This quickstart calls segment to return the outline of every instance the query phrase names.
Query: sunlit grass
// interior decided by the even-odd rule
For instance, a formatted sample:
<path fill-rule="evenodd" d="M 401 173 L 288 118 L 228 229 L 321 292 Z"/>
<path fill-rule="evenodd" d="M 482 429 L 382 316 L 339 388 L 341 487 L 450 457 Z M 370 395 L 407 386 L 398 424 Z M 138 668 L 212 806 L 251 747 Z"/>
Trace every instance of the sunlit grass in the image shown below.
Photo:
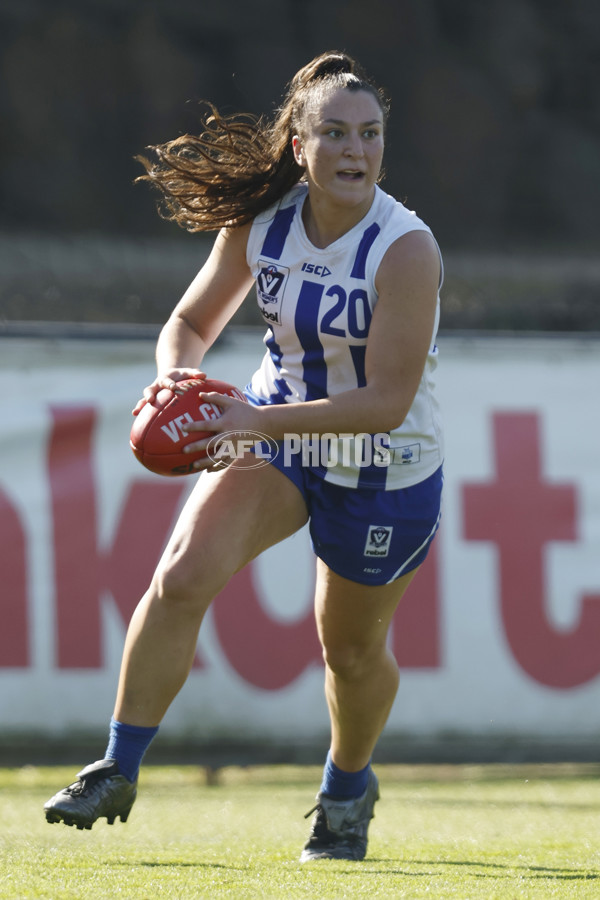
<path fill-rule="evenodd" d="M 383 793 L 371 826 L 368 858 L 362 863 L 324 861 L 301 865 L 297 860 L 309 826 L 303 815 L 312 805 L 321 774 L 318 768 L 282 766 L 220 769 L 216 785 L 208 785 L 204 769 L 191 767 L 145 767 L 141 779 L 139 796 L 128 823 L 109 827 L 103 819 L 89 832 L 46 823 L 42 811 L 43 802 L 60 787 L 73 780 L 73 769 L 27 768 L 0 771 L 0 897 L 4 900 L 43 898 L 50 900 L 101 900 L 105 898 L 193 900 L 197 898 L 352 898 L 356 897 L 512 900 L 516 898 L 597 898 L 600 894 L 600 786 L 598 766 L 377 767 Z"/>

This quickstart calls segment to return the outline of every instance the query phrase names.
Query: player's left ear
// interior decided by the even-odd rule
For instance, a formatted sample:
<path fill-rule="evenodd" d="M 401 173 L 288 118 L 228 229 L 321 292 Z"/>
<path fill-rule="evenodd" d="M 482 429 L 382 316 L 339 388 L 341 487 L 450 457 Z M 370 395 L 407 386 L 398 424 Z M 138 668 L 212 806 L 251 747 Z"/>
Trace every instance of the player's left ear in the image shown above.
<path fill-rule="evenodd" d="M 298 135 L 294 135 L 292 138 L 292 147 L 295 160 L 298 165 L 302 166 L 306 165 L 303 148 L 302 141 Z"/>

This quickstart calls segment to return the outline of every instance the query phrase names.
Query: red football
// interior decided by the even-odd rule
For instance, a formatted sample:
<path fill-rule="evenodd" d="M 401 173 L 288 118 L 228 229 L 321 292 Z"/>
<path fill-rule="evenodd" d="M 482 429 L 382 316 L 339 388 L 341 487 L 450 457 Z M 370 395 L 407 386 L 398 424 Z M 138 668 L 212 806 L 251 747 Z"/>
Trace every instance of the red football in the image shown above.
<path fill-rule="evenodd" d="M 175 476 L 197 472 L 192 463 L 207 454 L 183 454 L 183 446 L 210 436 L 211 432 L 186 433 L 181 429 L 185 423 L 207 421 L 220 417 L 221 412 L 217 406 L 200 399 L 199 393 L 217 392 L 244 401 L 245 397 L 239 389 L 222 381 L 195 378 L 177 382 L 177 392 L 164 389 L 159 392 L 152 403 L 146 403 L 135 418 L 130 435 L 130 445 L 137 459 L 149 470 L 160 475 Z"/>

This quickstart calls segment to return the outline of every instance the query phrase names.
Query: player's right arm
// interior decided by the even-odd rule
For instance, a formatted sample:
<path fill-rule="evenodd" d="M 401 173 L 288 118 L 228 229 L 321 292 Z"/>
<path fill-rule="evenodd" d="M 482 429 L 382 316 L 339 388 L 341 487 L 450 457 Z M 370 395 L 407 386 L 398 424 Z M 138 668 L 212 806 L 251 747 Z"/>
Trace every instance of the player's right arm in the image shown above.
<path fill-rule="evenodd" d="M 252 284 L 253 280 L 246 258 L 246 248 L 251 225 L 236 228 L 222 229 L 216 239 L 209 257 L 174 309 L 159 336 L 156 349 L 157 377 L 143 392 L 143 396 L 132 411 L 134 415 L 163 388 L 174 389 L 176 382 L 192 377 L 205 378 L 199 368 L 206 353 L 245 298 Z"/>

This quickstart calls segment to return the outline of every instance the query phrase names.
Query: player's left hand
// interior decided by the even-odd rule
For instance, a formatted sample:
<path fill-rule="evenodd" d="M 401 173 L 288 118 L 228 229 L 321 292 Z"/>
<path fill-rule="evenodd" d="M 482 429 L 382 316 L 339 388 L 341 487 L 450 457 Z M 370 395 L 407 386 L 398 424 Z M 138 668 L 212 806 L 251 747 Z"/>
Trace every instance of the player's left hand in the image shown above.
<path fill-rule="evenodd" d="M 257 409 L 251 405 L 232 397 L 214 392 L 201 392 L 199 396 L 201 401 L 213 404 L 221 411 L 221 416 L 208 420 L 187 423 L 182 427 L 187 434 L 212 432 L 211 437 L 204 437 L 197 441 L 187 444 L 184 449 L 184 453 L 196 453 L 205 451 L 209 444 L 214 445 L 214 436 L 219 434 L 232 433 L 243 435 L 249 432 L 257 434 L 260 432 Z M 196 467 L 200 469 L 210 467 L 210 463 L 206 460 L 199 460 Z"/>

